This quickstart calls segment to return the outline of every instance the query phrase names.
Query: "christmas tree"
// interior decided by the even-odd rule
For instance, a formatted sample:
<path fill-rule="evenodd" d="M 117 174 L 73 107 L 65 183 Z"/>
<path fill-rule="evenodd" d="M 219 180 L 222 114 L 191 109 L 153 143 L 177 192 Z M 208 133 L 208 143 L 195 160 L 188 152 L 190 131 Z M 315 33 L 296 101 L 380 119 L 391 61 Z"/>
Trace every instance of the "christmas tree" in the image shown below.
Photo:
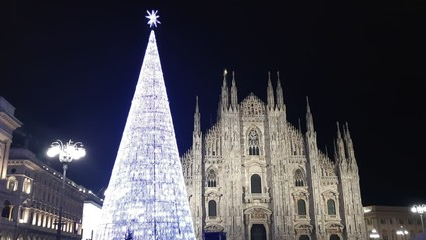
<path fill-rule="evenodd" d="M 160 61 L 154 30 L 151 30 L 147 47 L 127 120 L 104 201 L 99 228 L 96 233 L 96 240 L 120 240 L 130 232 L 133 240 L 180 239 L 194 239 L 193 227 L 177 144 Z M 151 27 L 158 24 L 156 12 L 152 11 L 147 17 Z"/>

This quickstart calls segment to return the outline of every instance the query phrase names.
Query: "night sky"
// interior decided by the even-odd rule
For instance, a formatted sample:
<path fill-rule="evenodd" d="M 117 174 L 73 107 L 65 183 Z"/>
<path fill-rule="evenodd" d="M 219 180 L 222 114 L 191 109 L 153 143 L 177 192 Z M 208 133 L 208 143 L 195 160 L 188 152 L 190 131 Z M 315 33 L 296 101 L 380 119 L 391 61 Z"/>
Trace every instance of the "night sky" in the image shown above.
<path fill-rule="evenodd" d="M 6 20 L 1 35 L 0 94 L 16 108 L 15 116 L 25 125 L 15 133 L 14 145 L 18 146 L 27 143 L 40 159 L 61 170 L 58 159 L 47 159 L 43 153 L 55 139 L 81 141 L 89 152 L 83 160 L 71 162 L 66 176 L 96 193 L 107 186 L 128 113 L 151 29 L 147 26 L 146 10 L 158 9 L 160 25 L 155 30 L 180 156 L 191 146 L 195 100 L 198 95 L 203 131 L 215 123 L 223 70 L 235 71 L 239 102 L 252 92 L 266 103 L 267 72 L 271 70 L 272 82 L 276 87 L 276 71 L 280 72 L 288 121 L 297 127 L 300 121 L 304 133 L 307 96 L 312 111 L 320 149 L 332 155 L 337 122 L 342 123 L 348 122 L 360 174 L 362 200 L 364 205 L 386 205 L 407 206 L 416 203 L 426 203 L 425 178 L 426 90 L 424 25 L 426 13 L 425 1 L 280 1 L 280 5 L 259 1 L 212 1 L 215 3 L 185 3 L 181 1 L 171 4 L 166 1 L 9 1 L 4 6 Z"/>

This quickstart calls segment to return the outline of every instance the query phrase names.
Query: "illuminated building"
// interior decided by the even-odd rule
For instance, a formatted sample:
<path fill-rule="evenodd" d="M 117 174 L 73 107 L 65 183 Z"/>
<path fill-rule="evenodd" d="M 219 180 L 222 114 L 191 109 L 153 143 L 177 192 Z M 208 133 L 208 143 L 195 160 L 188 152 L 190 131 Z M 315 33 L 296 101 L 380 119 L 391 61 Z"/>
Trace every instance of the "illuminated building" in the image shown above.
<path fill-rule="evenodd" d="M 363 216 L 358 169 L 348 125 L 337 124 L 337 134 L 335 142 L 334 156 L 330 157 L 318 148 L 313 116 L 307 101 L 305 131 L 287 121 L 286 108 L 283 89 L 278 75 L 275 81 L 277 86 L 274 92 L 271 76 L 267 80 L 267 102 L 265 103 L 252 93 L 239 102 L 237 95 L 237 81 L 233 73 L 230 87 L 227 73 L 225 70 L 218 108 L 218 118 L 216 123 L 204 133 L 201 132 L 198 97 L 196 103 L 192 147 L 181 157 L 195 231 L 198 240 L 204 235 L 226 234 L 226 238 L 235 240 L 252 239 L 262 239 L 273 240 L 284 239 L 307 240 L 311 239 L 332 240 L 344 240 L 366 239 L 367 234 Z"/>
<path fill-rule="evenodd" d="M 13 210 L 13 204 L 10 199 L 10 192 L 7 188 L 8 186 L 14 189 L 18 189 L 18 185 L 12 185 L 16 182 L 7 177 L 7 173 L 9 158 L 9 154 L 13 136 L 13 131 L 21 126 L 22 124 L 14 115 L 15 109 L 7 100 L 0 96 L 0 202 L 0 206 L 2 214 L 0 220 L 0 239 L 5 239 L 7 236 L 11 239 L 15 237 L 17 225 L 16 219 L 14 219 L 12 214 Z"/>
<path fill-rule="evenodd" d="M 364 216 L 366 224 L 367 231 L 369 232 L 374 228 L 383 240 L 400 239 L 414 239 L 415 236 L 423 232 L 422 226 L 421 219 L 418 214 L 412 213 L 410 210 L 411 207 L 391 206 L 382 206 L 374 205 L 370 206 L 364 206 Z M 399 235 L 400 231 L 404 234 Z"/>
<path fill-rule="evenodd" d="M 9 158 L 7 174 L 7 183 L 6 187 L 7 195 L 6 201 L 10 202 L 9 224 L 14 226 L 4 233 L 4 236 L 11 237 L 15 236 L 18 240 L 35 239 L 55 239 L 56 232 L 60 198 L 60 194 L 62 182 L 62 174 L 36 158 L 34 153 L 27 149 L 23 148 L 11 148 Z M 81 239 L 83 228 L 82 224 L 83 206 L 85 199 L 92 195 L 91 191 L 67 178 L 66 181 L 63 214 L 63 226 L 61 239 L 66 240 L 74 240 Z M 7 222 L 2 222 L 2 225 Z"/>
<path fill-rule="evenodd" d="M 83 216 L 82 221 L 83 231 L 82 240 L 92 240 L 94 237 L 95 232 L 100 221 L 101 212 L 102 206 L 102 200 L 95 195 L 92 195 L 85 199 L 84 203 L 83 212 Z"/>

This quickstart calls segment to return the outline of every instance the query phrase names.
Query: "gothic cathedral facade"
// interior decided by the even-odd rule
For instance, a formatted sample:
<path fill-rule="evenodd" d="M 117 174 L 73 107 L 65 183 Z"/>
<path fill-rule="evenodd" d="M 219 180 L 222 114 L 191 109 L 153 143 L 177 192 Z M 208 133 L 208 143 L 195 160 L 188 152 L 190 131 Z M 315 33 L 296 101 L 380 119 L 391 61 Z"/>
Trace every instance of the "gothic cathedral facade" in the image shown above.
<path fill-rule="evenodd" d="M 347 124 L 341 126 L 337 122 L 337 135 L 335 143 L 333 160 L 318 149 L 311 110 L 307 101 L 306 122 L 306 129 L 304 133 L 287 121 L 283 92 L 279 77 L 274 92 L 270 74 L 268 79 L 266 104 L 253 94 L 249 94 L 242 102 L 238 103 L 235 79 L 233 73 L 231 87 L 227 83 L 227 75 L 225 71 L 219 102 L 217 122 L 203 135 L 200 124 L 200 114 L 197 97 L 194 119 L 193 145 L 181 158 L 194 227 L 197 239 L 206 239 L 213 234 L 225 237 L 216 239 L 241 240 L 263 239 L 268 240 L 367 240 L 360 189 L 358 169 L 354 153 L 353 145 Z"/>

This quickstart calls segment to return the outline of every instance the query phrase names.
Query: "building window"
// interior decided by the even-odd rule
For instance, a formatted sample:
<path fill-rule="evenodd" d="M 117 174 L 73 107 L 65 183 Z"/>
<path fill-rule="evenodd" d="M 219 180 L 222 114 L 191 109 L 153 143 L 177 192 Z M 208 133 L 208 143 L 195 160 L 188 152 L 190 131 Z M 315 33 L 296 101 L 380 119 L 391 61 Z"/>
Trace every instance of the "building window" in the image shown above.
<path fill-rule="evenodd" d="M 216 182 L 217 184 L 216 178 L 216 174 L 214 170 L 212 169 L 211 168 L 208 172 L 207 179 L 207 186 L 210 187 L 216 187 Z"/>
<path fill-rule="evenodd" d="M 31 180 L 27 178 L 25 178 L 23 182 L 23 192 L 29 194 L 31 193 Z"/>
<path fill-rule="evenodd" d="M 306 235 L 301 235 L 299 238 L 299 240 L 310 240 L 308 236 Z"/>
<path fill-rule="evenodd" d="M 386 220 L 384 218 L 380 218 L 380 224 L 386 224 Z"/>
<path fill-rule="evenodd" d="M 2 218 L 7 218 L 8 220 L 11 216 L 11 208 L 10 203 L 7 199 L 4 203 L 4 205 L 2 211 Z"/>
<path fill-rule="evenodd" d="M 259 193 L 263 192 L 261 190 L 261 177 L 259 175 L 255 174 L 254 173 L 251 177 L 251 193 Z"/>
<path fill-rule="evenodd" d="M 217 214 L 216 201 L 212 200 L 210 200 L 208 204 L 208 215 L 209 217 L 213 217 L 217 216 Z"/>
<path fill-rule="evenodd" d="M 303 173 L 301 169 L 297 169 L 295 172 L 295 186 L 302 186 L 306 185 L 304 183 L 304 178 Z"/>
<path fill-rule="evenodd" d="M 382 232 L 383 240 L 388 240 L 388 235 L 386 230 L 383 230 Z"/>
<path fill-rule="evenodd" d="M 335 201 L 331 199 L 330 198 L 327 202 L 328 215 L 336 215 Z"/>
<path fill-rule="evenodd" d="M 259 139 L 258 134 L 256 130 L 252 129 L 249 133 L 249 155 L 259 155 Z"/>
<path fill-rule="evenodd" d="M 297 201 L 298 209 L 298 215 L 301 216 L 306 216 L 306 205 L 304 200 L 300 199 Z"/>
<path fill-rule="evenodd" d="M 9 178 L 7 184 L 7 189 L 11 190 L 12 191 L 17 191 L 18 187 L 18 180 L 13 176 Z"/>

